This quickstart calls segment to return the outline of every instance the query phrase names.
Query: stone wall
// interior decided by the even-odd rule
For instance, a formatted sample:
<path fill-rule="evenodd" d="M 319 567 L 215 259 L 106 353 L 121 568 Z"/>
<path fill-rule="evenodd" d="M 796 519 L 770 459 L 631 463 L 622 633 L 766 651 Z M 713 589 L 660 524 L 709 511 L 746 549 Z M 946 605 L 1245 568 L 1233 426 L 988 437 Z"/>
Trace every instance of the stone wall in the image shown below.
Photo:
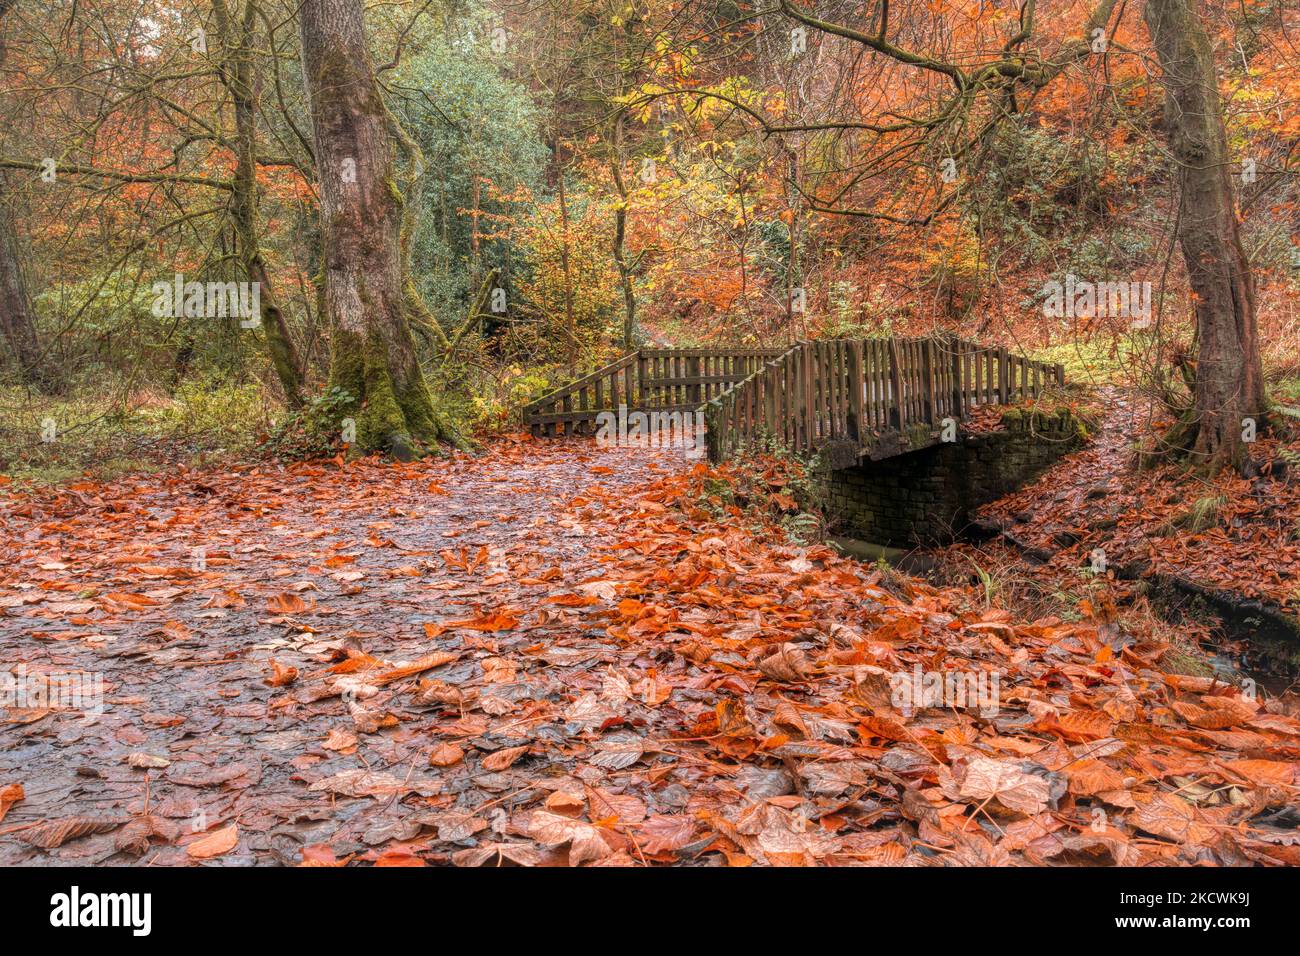
<path fill-rule="evenodd" d="M 835 532 L 887 545 L 944 543 L 952 540 L 969 522 L 971 513 L 979 506 L 1015 490 L 1061 457 L 1083 445 L 1086 432 L 1066 408 L 1052 415 L 1011 409 L 1004 415 L 1001 430 L 977 434 L 959 433 L 956 442 L 943 443 L 881 460 L 829 471 L 825 480 L 826 506 L 830 517 L 838 520 Z"/>

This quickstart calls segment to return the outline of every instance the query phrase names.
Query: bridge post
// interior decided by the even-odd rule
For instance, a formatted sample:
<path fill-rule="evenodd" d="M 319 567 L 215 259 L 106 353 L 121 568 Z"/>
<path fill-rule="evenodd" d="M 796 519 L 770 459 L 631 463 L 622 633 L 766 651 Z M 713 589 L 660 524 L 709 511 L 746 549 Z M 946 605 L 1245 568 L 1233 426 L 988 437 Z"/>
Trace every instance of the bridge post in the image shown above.
<path fill-rule="evenodd" d="M 965 408 L 965 385 L 963 381 L 964 366 L 963 357 L 964 348 L 962 340 L 954 336 L 949 342 L 952 349 L 952 375 L 953 395 L 952 414 L 955 420 L 964 421 L 966 417 Z"/>
<path fill-rule="evenodd" d="M 889 369 L 891 394 L 888 409 L 889 419 L 891 427 L 895 429 L 901 429 L 903 422 L 903 397 L 900 354 L 897 340 L 892 336 L 888 339 Z"/>
<path fill-rule="evenodd" d="M 932 425 L 936 422 L 936 398 L 934 349 L 935 345 L 933 338 L 925 338 L 922 355 L 923 365 L 922 373 L 925 392 L 925 407 L 926 423 Z"/>
<path fill-rule="evenodd" d="M 847 425 L 850 438 L 856 443 L 861 444 L 864 432 L 864 408 L 865 394 L 864 371 L 864 356 L 863 341 L 855 339 L 848 342 L 848 362 L 849 413 Z"/>
<path fill-rule="evenodd" d="M 794 428 L 793 445 L 797 448 L 801 449 L 811 444 L 812 432 L 814 425 L 812 417 L 812 390 L 813 386 L 812 347 L 811 342 L 804 342 L 794 357 L 794 377 L 793 388 Z"/>

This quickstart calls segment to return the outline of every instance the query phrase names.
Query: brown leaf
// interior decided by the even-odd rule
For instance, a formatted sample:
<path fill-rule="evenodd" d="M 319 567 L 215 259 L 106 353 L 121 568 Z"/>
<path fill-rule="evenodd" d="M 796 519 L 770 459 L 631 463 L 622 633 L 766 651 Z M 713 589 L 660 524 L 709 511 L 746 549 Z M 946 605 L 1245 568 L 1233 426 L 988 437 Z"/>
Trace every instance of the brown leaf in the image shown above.
<path fill-rule="evenodd" d="M 482 846 L 464 850 L 452 854 L 452 863 L 459 867 L 512 866 L 535 867 L 542 859 L 542 854 L 534 847 L 523 844 L 490 843 Z"/>
<path fill-rule="evenodd" d="M 1139 808 L 1129 819 L 1133 826 L 1150 833 L 1181 843 L 1201 844 L 1213 840 L 1215 832 L 1212 828 L 1203 824 L 1196 809 L 1184 800 L 1167 793 L 1160 793 Z"/>
<path fill-rule="evenodd" d="M 357 735 L 343 728 L 336 727 L 331 729 L 330 733 L 327 739 L 321 743 L 321 747 L 324 749 L 346 754 L 354 752 L 358 745 L 359 739 Z"/>
<path fill-rule="evenodd" d="M 696 828 L 696 821 L 687 814 L 657 814 L 645 820 L 637 830 L 643 837 L 643 848 L 646 853 L 654 854 L 675 851 L 687 845 L 692 841 Z"/>
<path fill-rule="evenodd" d="M 224 854 L 235 848 L 239 840 L 238 826 L 234 822 L 227 826 L 211 833 L 186 847 L 187 854 L 194 859 L 210 859 Z"/>
<path fill-rule="evenodd" d="M 366 681 L 373 685 L 380 686 L 434 668 L 439 667 L 459 659 L 460 653 L 445 652 L 439 651 L 428 655 L 413 663 L 382 672 L 377 675 L 367 675 Z"/>
<path fill-rule="evenodd" d="M 569 864 L 575 866 L 587 861 L 603 859 L 612 852 L 596 827 L 586 823 L 545 811 L 533 811 L 528 827 L 528 834 L 543 845 L 556 846 L 570 843 Z"/>
<path fill-rule="evenodd" d="M 264 681 L 267 686 L 276 687 L 286 686 L 297 680 L 299 672 L 296 667 L 284 665 L 273 659 L 270 661 L 273 671 L 272 676 Z"/>
<path fill-rule="evenodd" d="M 429 758 L 429 765 L 439 767 L 451 766 L 460 762 L 464 756 L 464 750 L 459 746 L 452 743 L 443 743 L 432 751 Z"/>
<path fill-rule="evenodd" d="M 0 789 L 0 821 L 2 821 L 13 804 L 24 799 L 25 795 L 24 789 L 22 785 L 17 783 L 7 785 Z"/>
<path fill-rule="evenodd" d="M 1058 775 L 1050 773 L 1040 766 L 1028 761 L 999 761 L 983 757 L 974 757 L 966 763 L 964 776 L 961 781 L 959 793 L 961 797 L 983 803 L 992 797 L 1005 808 L 1034 817 L 1050 807 L 1054 809 L 1056 801 L 1064 787 Z"/>
<path fill-rule="evenodd" d="M 1083 759 L 1071 763 L 1061 771 L 1067 778 L 1069 792 L 1078 796 L 1090 796 L 1123 788 L 1125 779 L 1123 775 L 1108 765 L 1096 759 Z"/>
<path fill-rule="evenodd" d="M 49 822 L 15 833 L 15 837 L 22 842 L 45 849 L 52 849 L 61 846 L 67 841 L 91 834 L 108 832 L 122 825 L 126 821 L 74 817 Z"/>
<path fill-rule="evenodd" d="M 127 762 L 129 766 L 138 769 L 163 769 L 171 766 L 171 761 L 162 757 L 142 752 L 137 752 L 129 755 Z"/>
<path fill-rule="evenodd" d="M 618 825 L 627 825 L 639 823 L 646 817 L 647 809 L 644 803 L 637 797 L 629 794 L 615 794 L 601 788 L 588 787 L 587 791 L 588 811 L 590 819 L 597 821 L 610 821 Z"/>
<path fill-rule="evenodd" d="M 174 821 L 155 815 L 147 815 L 133 819 L 115 836 L 114 845 L 118 850 L 139 856 L 148 850 L 153 839 L 166 843 L 174 842 L 180 834 L 180 828 Z"/>
<path fill-rule="evenodd" d="M 635 734 L 627 732 L 619 732 L 601 739 L 597 744 L 597 751 L 589 758 L 591 763 L 604 768 L 614 770 L 626 768 L 640 759 L 644 751 L 643 743 L 640 737 Z"/>
<path fill-rule="evenodd" d="M 1290 761 L 1275 761 L 1263 759 L 1241 759 L 1243 760 L 1222 761 L 1219 765 L 1241 776 L 1258 786 L 1269 786 L 1290 787 L 1300 783 L 1300 762 Z"/>
<path fill-rule="evenodd" d="M 528 745 L 499 750 L 491 754 L 482 760 L 481 765 L 483 769 L 493 772 L 499 772 L 510 767 L 530 749 Z"/>
<path fill-rule="evenodd" d="M 296 614 L 307 610 L 308 606 L 298 595 L 289 592 L 285 592 L 268 599 L 268 609 L 277 614 Z"/>
<path fill-rule="evenodd" d="M 783 643 L 773 654 L 759 661 L 758 666 L 759 670 L 770 679 L 783 682 L 797 682 L 805 680 L 811 672 L 811 666 L 807 660 L 805 652 L 797 645 L 790 643 Z"/>

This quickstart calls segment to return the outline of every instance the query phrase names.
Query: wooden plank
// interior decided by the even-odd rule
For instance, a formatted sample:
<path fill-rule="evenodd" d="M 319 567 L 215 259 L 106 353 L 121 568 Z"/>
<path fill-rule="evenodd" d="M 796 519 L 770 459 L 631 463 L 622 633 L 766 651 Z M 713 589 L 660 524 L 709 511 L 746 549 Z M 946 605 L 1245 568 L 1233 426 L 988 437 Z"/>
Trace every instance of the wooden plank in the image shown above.
<path fill-rule="evenodd" d="M 965 386 L 964 377 L 965 367 L 964 362 L 965 352 L 960 340 L 955 339 L 950 342 L 951 358 L 949 381 L 951 399 L 949 409 L 949 416 L 958 421 L 964 420 Z"/>
<path fill-rule="evenodd" d="M 890 417 L 889 390 L 891 386 L 889 357 L 887 344 L 884 340 L 876 339 L 871 342 L 873 356 L 873 373 L 875 391 L 875 418 L 873 427 L 883 431 L 889 427 Z"/>
<path fill-rule="evenodd" d="M 859 340 L 853 340 L 848 345 L 848 383 L 849 397 L 848 424 L 849 438 L 860 443 L 865 435 L 865 417 L 864 356 L 863 343 Z"/>
<path fill-rule="evenodd" d="M 889 339 L 889 361 L 890 389 L 892 393 L 890 420 L 890 425 L 895 428 L 902 428 L 905 423 L 905 411 L 903 389 L 902 351 L 897 340 Z"/>
<path fill-rule="evenodd" d="M 847 369 L 846 357 L 843 340 L 835 340 L 829 345 L 834 375 L 831 389 L 832 403 L 832 437 L 842 439 L 847 436 L 847 391 L 845 383 L 845 377 Z"/>
<path fill-rule="evenodd" d="M 924 398 L 925 422 L 932 424 L 936 421 L 936 397 L 937 393 L 935 373 L 934 340 L 927 339 L 923 342 L 921 351 L 922 365 L 922 380 L 925 393 Z"/>
<path fill-rule="evenodd" d="M 818 386 L 818 365 L 815 353 L 815 347 L 813 343 L 809 343 L 804 346 L 802 361 L 806 363 L 804 373 L 806 408 L 806 413 L 804 418 L 805 432 L 804 437 L 805 443 L 804 447 L 810 447 L 816 440 L 818 432 L 817 392 Z"/>

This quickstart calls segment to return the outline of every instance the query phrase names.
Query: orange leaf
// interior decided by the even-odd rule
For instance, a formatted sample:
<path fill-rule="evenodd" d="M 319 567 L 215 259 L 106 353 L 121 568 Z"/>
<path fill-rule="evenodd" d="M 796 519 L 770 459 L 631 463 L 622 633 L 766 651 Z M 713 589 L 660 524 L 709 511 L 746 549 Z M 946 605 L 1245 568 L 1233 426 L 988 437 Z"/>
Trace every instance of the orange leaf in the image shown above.
<path fill-rule="evenodd" d="M 187 846 L 187 854 L 194 859 L 210 859 L 224 854 L 235 848 L 239 838 L 237 824 L 233 823 L 228 826 L 214 832 Z"/>
<path fill-rule="evenodd" d="M 294 594 L 285 592 L 268 599 L 268 609 L 277 614 L 290 614 L 299 613 L 307 609 L 307 605 L 301 598 Z"/>
<path fill-rule="evenodd" d="M 13 804 L 25 798 L 25 791 L 21 784 L 10 784 L 0 789 L 0 821 L 2 821 Z"/>

